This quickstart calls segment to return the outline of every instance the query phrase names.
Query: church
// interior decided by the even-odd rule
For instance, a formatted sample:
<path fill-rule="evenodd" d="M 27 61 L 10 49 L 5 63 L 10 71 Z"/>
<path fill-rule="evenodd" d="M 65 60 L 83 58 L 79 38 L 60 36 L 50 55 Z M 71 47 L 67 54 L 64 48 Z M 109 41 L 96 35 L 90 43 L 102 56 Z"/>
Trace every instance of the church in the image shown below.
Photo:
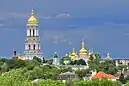
<path fill-rule="evenodd" d="M 84 40 L 82 40 L 82 46 L 81 49 L 80 49 L 79 54 L 75 50 L 73 47 L 72 52 L 69 52 L 68 54 L 67 53 L 60 59 L 61 63 L 64 63 L 64 64 L 69 64 L 71 61 L 75 61 L 75 60 L 81 60 L 81 59 L 84 60 L 85 62 L 88 65 L 88 62 L 90 59 L 95 59 L 96 58 L 93 52 L 93 51 L 88 50 L 85 48 L 85 43 L 84 43 Z M 58 60 L 59 58 L 53 58 L 54 63 L 52 64 L 57 65 L 57 63 L 59 63 L 59 60 Z M 57 60 L 58 62 L 56 62 Z M 55 64 L 56 63 L 56 64 Z"/>
<path fill-rule="evenodd" d="M 28 19 L 28 22 L 26 26 L 26 34 L 25 45 L 25 49 L 23 55 L 20 55 L 20 53 L 17 57 L 16 53 L 16 50 L 14 50 L 14 56 L 12 57 L 16 57 L 18 58 L 18 57 L 23 60 L 28 59 L 30 60 L 34 58 L 32 57 L 37 57 L 42 59 L 42 54 L 40 48 L 40 40 L 38 24 L 38 20 L 35 15 L 33 8 L 30 16 Z M 93 58 L 95 58 L 95 56 L 93 56 L 93 52 L 90 52 L 92 51 L 86 49 L 85 46 L 84 40 L 82 40 L 82 47 L 79 52 L 79 54 L 78 54 L 73 47 L 72 52 L 69 52 L 71 53 L 65 55 L 63 59 L 64 63 L 68 63 L 70 58 L 71 61 L 72 60 L 76 60 L 83 59 L 87 64 L 87 62 L 92 54 Z M 56 63 L 57 64 L 59 60 L 56 59 L 58 59 L 57 57 L 53 59 L 54 63 Z M 68 56 L 69 58 L 67 58 Z"/>

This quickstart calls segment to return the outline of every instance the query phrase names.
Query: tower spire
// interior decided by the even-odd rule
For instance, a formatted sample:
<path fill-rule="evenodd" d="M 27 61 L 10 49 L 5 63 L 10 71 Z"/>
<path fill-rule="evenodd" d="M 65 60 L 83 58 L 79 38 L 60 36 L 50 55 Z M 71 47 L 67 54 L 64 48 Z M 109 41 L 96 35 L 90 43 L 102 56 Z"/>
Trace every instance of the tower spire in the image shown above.
<path fill-rule="evenodd" d="M 80 54 L 86 54 L 87 50 L 86 51 L 85 46 L 84 39 L 82 39 L 82 47 L 80 51 Z"/>
<path fill-rule="evenodd" d="M 34 9 L 32 8 L 31 16 L 34 16 Z"/>
<path fill-rule="evenodd" d="M 38 22 L 37 18 L 35 17 L 35 13 L 33 8 L 32 7 L 31 14 L 31 15 L 29 19 L 28 18 L 28 23 L 31 24 L 37 24 Z"/>
<path fill-rule="evenodd" d="M 82 39 L 82 48 L 85 48 L 84 39 Z"/>
<path fill-rule="evenodd" d="M 72 52 L 75 53 L 75 49 L 73 48 Z"/>

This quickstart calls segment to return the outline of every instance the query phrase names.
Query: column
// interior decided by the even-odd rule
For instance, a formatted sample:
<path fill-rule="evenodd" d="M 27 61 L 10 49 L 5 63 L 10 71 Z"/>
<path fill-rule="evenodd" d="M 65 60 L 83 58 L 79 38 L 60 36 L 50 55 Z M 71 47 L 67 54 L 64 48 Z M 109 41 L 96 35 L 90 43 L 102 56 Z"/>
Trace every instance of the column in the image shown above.
<path fill-rule="evenodd" d="M 28 44 L 25 45 L 25 50 L 28 50 L 29 48 Z"/>
<path fill-rule="evenodd" d="M 30 50 L 33 50 L 33 45 L 31 43 L 31 47 Z"/>
<path fill-rule="evenodd" d="M 33 36 L 37 36 L 37 30 L 35 28 L 35 35 Z"/>
<path fill-rule="evenodd" d="M 30 30 L 27 30 L 27 36 L 30 36 Z"/>
<path fill-rule="evenodd" d="M 38 44 L 38 48 L 40 51 L 40 44 Z"/>
<path fill-rule="evenodd" d="M 36 44 L 35 48 L 37 51 L 38 47 L 38 44 Z"/>
<path fill-rule="evenodd" d="M 37 29 L 36 33 L 37 31 L 37 36 L 39 36 L 39 33 Z"/>

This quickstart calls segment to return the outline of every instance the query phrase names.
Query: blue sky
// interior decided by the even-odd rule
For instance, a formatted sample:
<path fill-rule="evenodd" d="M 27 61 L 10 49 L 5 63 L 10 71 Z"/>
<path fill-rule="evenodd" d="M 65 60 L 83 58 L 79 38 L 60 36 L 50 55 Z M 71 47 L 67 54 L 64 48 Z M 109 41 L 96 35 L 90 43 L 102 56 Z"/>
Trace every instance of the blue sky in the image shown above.
<path fill-rule="evenodd" d="M 106 55 L 107 52 L 111 52 L 110 53 L 113 58 L 128 58 L 129 56 L 129 0 L 1 0 L 0 7 L 0 40 L 1 38 L 0 45 L 0 56 L 4 56 L 8 57 L 12 56 L 12 54 L 13 48 L 17 48 L 16 49 L 19 53 L 23 54 L 24 49 L 24 45 L 26 34 L 26 29 L 27 19 L 28 19 L 31 12 L 31 9 L 34 8 L 37 17 L 39 21 L 41 44 L 41 50 L 45 57 L 51 57 L 54 52 L 56 51 L 58 52 L 60 56 L 70 51 L 73 47 L 78 51 L 80 50 L 81 46 L 81 41 L 83 37 L 85 40 L 85 44 L 87 49 L 92 49 L 92 47 L 95 52 L 99 52 L 103 55 Z"/>

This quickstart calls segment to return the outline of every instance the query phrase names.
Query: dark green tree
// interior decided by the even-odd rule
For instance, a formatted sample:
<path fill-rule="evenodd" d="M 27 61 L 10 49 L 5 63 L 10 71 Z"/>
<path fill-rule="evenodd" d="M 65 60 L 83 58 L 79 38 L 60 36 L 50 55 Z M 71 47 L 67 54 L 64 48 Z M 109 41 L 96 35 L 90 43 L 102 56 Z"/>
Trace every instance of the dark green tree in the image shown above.
<path fill-rule="evenodd" d="M 96 60 L 97 59 L 101 59 L 101 55 L 99 53 L 95 53 Z"/>
<path fill-rule="evenodd" d="M 82 59 L 81 59 L 77 61 L 77 65 L 86 65 L 86 62 Z"/>
<path fill-rule="evenodd" d="M 119 81 L 123 84 L 125 84 L 127 82 L 125 78 L 123 73 L 122 72 L 120 78 L 119 76 Z"/>
<path fill-rule="evenodd" d="M 34 55 L 33 60 L 35 60 L 40 63 L 43 61 L 39 58 L 35 56 Z"/>

